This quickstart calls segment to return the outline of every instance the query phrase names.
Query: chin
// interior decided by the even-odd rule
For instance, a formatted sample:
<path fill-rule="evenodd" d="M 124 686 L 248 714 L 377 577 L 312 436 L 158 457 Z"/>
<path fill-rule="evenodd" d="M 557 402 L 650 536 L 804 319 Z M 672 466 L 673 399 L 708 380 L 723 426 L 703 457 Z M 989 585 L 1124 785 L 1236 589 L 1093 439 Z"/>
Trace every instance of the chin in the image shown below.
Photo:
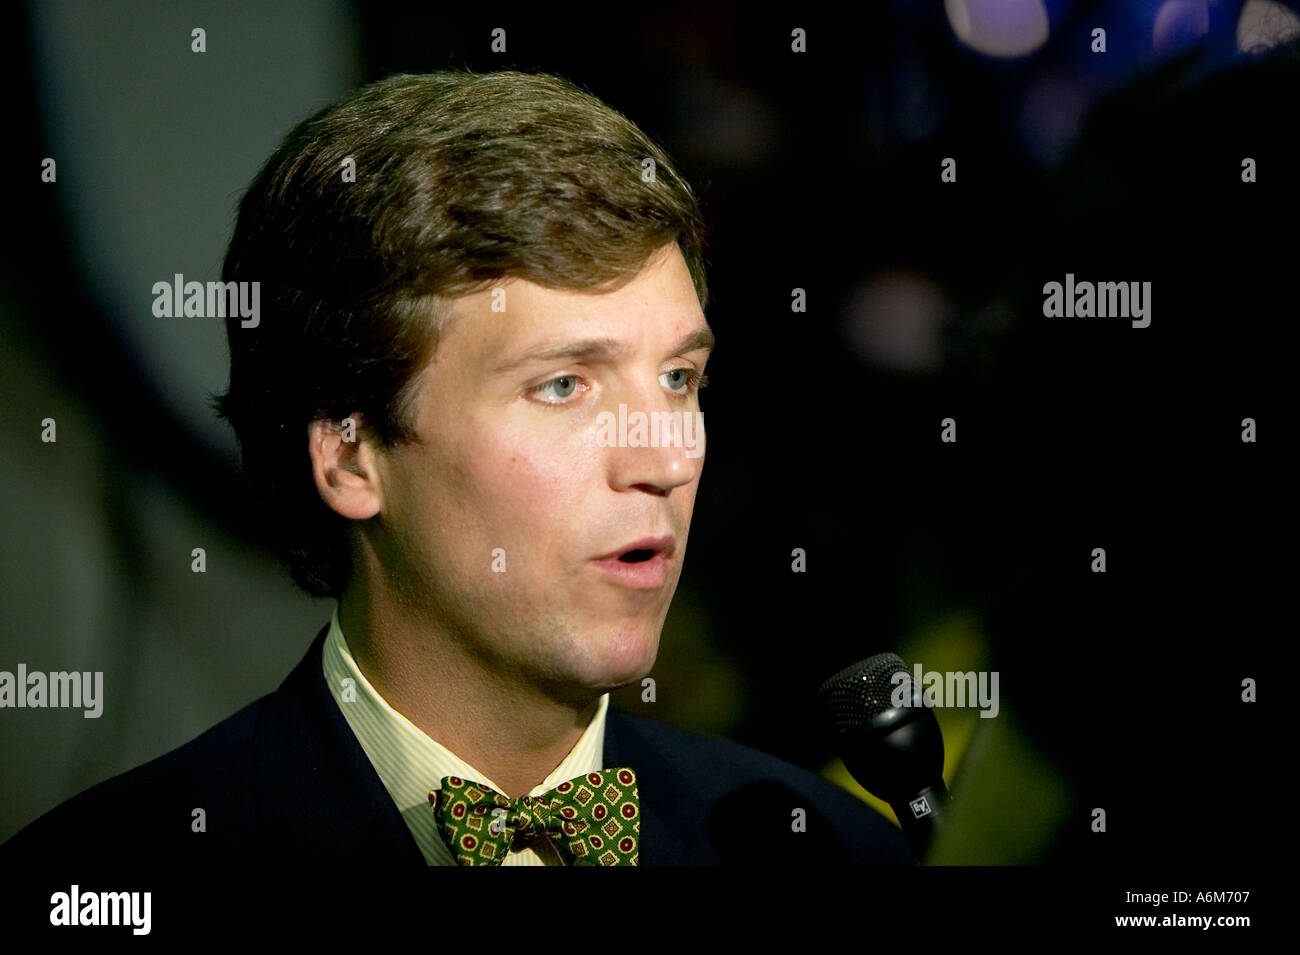
<path fill-rule="evenodd" d="M 658 627 L 651 631 L 640 628 L 634 628 L 618 634 L 616 638 L 603 642 L 592 661 L 592 684 L 606 691 L 616 689 L 637 682 L 646 676 L 652 669 L 657 655 L 659 640 Z"/>

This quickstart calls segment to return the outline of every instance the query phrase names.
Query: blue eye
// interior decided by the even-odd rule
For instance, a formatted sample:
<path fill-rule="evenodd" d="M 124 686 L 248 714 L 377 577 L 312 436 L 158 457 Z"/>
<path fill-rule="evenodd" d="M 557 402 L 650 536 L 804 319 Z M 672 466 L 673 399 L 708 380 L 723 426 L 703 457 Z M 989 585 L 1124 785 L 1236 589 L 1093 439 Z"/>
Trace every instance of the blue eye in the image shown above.
<path fill-rule="evenodd" d="M 565 375 L 548 381 L 531 389 L 531 391 L 544 397 L 550 396 L 554 399 L 546 402 L 550 404 L 565 404 L 570 397 L 575 393 L 581 380 L 577 375 Z"/>
<path fill-rule="evenodd" d="M 683 367 L 669 371 L 661 375 L 661 380 L 674 376 L 679 376 L 675 382 L 665 382 L 665 386 L 671 390 L 681 395 L 689 395 L 706 386 L 708 382 L 707 376 L 690 368 Z M 684 385 L 686 390 L 678 390 Z"/>
<path fill-rule="evenodd" d="M 541 397 L 543 404 L 558 406 L 570 404 L 575 394 L 589 390 L 590 386 L 578 375 L 561 375 L 529 389 L 530 393 Z M 688 367 L 671 370 L 660 375 L 660 381 L 671 391 L 680 397 L 688 397 L 707 385 L 708 381 L 707 376 Z"/>

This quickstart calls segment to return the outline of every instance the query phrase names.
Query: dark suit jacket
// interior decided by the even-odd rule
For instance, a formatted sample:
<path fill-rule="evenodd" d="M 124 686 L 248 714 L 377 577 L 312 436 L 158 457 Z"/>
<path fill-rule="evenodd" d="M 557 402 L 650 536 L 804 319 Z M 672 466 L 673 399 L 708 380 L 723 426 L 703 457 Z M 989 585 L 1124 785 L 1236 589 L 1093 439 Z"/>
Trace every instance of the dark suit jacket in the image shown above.
<path fill-rule="evenodd" d="M 100 784 L 58 806 L 0 846 L 0 869 L 16 872 L 74 867 L 78 873 L 102 875 L 142 867 L 248 866 L 251 861 L 350 862 L 392 867 L 425 865 L 416 843 L 329 691 L 320 665 L 326 626 L 281 686 L 175 751 Z M 610 708 L 606 716 L 604 766 L 631 766 L 637 773 L 642 808 L 640 865 L 843 863 L 912 864 L 916 861 L 898 830 L 866 804 L 815 774 L 744 746 L 680 730 Z M 792 811 L 806 810 L 806 832 L 792 832 Z M 206 832 L 191 831 L 194 809 L 206 812 Z"/>

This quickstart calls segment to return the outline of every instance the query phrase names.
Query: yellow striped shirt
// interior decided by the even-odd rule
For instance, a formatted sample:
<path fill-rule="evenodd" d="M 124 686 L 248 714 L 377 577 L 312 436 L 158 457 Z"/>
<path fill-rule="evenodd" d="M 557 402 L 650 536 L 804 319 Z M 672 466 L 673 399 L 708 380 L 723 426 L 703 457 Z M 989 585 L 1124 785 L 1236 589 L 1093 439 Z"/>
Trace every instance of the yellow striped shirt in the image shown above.
<path fill-rule="evenodd" d="M 404 819 L 428 865 L 456 865 L 454 857 L 437 830 L 434 811 L 428 800 L 429 790 L 438 788 L 440 778 L 453 775 L 479 782 L 500 793 L 502 788 L 423 732 L 388 704 L 359 670 L 342 632 L 336 606 L 323 649 L 323 671 L 330 692 Z M 574 777 L 603 769 L 604 728 L 609 696 L 605 694 L 585 732 L 565 759 L 529 795 L 536 796 Z M 502 864 L 506 866 L 563 864 L 549 843 L 542 843 L 542 855 L 530 847 L 510 851 Z"/>

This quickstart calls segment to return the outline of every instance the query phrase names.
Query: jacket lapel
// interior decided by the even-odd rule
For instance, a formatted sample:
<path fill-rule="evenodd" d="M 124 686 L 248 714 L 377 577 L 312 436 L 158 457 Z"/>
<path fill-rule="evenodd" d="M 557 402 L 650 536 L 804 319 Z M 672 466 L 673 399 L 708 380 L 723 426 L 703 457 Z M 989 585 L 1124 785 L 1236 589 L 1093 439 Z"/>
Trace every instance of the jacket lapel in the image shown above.
<path fill-rule="evenodd" d="M 607 768 L 628 767 L 636 772 L 641 813 L 640 835 L 642 844 L 638 861 L 641 866 L 681 865 L 701 861 L 700 853 L 710 851 L 707 843 L 700 845 L 698 820 L 704 816 L 701 796 L 698 791 L 641 732 L 634 722 L 611 706 L 607 712 L 603 765 Z"/>
<path fill-rule="evenodd" d="M 261 709 L 254 732 L 254 771 L 259 787 L 258 796 L 264 830 L 283 842 L 280 848 L 301 858 L 328 858 L 424 866 L 423 857 L 400 813 L 328 690 L 322 670 L 321 650 L 329 628 L 325 625 L 303 659 Z"/>

